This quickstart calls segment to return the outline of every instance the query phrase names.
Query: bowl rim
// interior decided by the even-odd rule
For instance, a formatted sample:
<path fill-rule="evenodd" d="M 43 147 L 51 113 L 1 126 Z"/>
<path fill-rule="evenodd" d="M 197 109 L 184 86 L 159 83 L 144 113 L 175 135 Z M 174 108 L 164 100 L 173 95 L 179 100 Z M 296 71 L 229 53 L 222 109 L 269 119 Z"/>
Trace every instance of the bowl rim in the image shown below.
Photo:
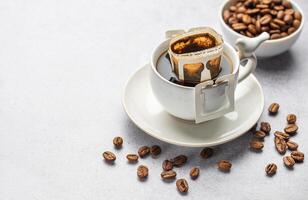
<path fill-rule="evenodd" d="M 304 13 L 303 12 L 299 5 L 294 1 L 289 0 L 289 1 L 292 5 L 292 8 L 300 12 L 302 16 L 302 18 L 300 26 L 296 31 L 285 37 L 277 39 L 271 40 L 267 40 L 263 43 L 276 43 L 284 41 L 289 39 L 300 33 L 304 25 L 305 19 Z M 219 18 L 222 25 L 230 32 L 240 37 L 250 38 L 235 31 L 228 25 L 226 23 L 223 19 L 223 11 L 225 10 L 225 6 L 229 3 L 230 3 L 230 0 L 225 0 L 220 7 L 219 12 Z"/>
<path fill-rule="evenodd" d="M 150 60 L 151 69 L 155 74 L 158 77 L 165 82 L 172 85 L 183 89 L 189 90 L 193 90 L 196 88 L 194 87 L 185 86 L 173 83 L 166 79 L 158 72 L 156 67 L 158 59 L 155 59 L 156 52 L 160 49 L 161 49 L 163 44 L 168 43 L 169 45 L 169 41 L 172 39 L 166 39 L 158 44 L 154 49 L 152 52 Z M 239 58 L 235 61 L 231 59 L 233 58 L 230 58 L 231 61 L 233 65 L 233 70 L 232 74 L 238 72 L 240 67 L 240 60 L 238 55 L 235 49 L 228 43 L 224 42 L 222 46 L 226 46 L 232 53 L 236 58 Z M 231 55 L 227 55 L 227 56 L 231 57 Z M 216 84 L 212 86 L 217 86 L 217 84 Z M 160 57 L 162 55 L 161 53 Z"/>

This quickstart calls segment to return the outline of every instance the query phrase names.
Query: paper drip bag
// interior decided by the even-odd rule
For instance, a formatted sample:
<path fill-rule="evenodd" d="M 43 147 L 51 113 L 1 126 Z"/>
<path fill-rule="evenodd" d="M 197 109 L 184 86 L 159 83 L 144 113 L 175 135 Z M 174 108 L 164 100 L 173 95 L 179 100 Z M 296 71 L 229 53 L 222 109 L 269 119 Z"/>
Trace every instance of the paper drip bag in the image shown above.
<path fill-rule="evenodd" d="M 206 27 L 194 29 L 183 34 L 173 37 L 170 42 L 168 52 L 169 53 L 173 71 L 181 82 L 192 84 L 197 84 L 201 82 L 213 79 L 218 76 L 221 70 L 220 64 L 221 58 L 223 51 L 223 41 L 221 36 L 214 30 L 211 28 Z"/>

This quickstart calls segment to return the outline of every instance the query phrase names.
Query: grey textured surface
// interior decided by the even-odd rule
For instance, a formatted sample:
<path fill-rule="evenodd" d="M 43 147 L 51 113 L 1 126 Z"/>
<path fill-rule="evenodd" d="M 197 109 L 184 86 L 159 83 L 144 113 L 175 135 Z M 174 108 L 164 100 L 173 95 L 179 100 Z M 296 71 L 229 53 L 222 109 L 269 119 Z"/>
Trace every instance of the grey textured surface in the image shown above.
<path fill-rule="evenodd" d="M 273 144 L 273 135 L 266 138 L 263 153 L 254 153 L 247 148 L 251 135 L 247 134 L 229 143 L 216 147 L 214 157 L 205 161 L 198 157 L 200 148 L 184 148 L 163 143 L 143 133 L 128 119 L 121 105 L 121 95 L 125 82 L 131 74 L 149 60 L 151 51 L 162 38 L 166 29 L 208 25 L 219 29 L 217 14 L 221 1 L 200 0 L 196 1 L 140 1 L 134 0 L 88 1 L 84 0 L 26 1 L 13 0 L 0 2 L 0 185 L 0 200 L 39 200 L 70 199 L 79 200 L 102 199 L 274 199 L 308 199 L 308 163 L 299 164 L 292 170 L 286 169 L 282 163 L 282 158 L 275 150 Z M 299 40 L 289 52 L 275 58 L 260 60 L 255 74 L 263 86 L 267 106 L 273 101 L 281 103 L 281 109 L 277 117 L 269 117 L 265 111 L 260 121 L 270 121 L 273 129 L 281 130 L 285 124 L 285 116 L 290 112 L 297 114 L 300 131 L 294 138 L 303 152 L 308 153 L 307 74 L 308 50 L 307 29 L 305 28 Z M 178 176 L 188 178 L 190 189 L 186 196 L 181 196 L 175 188 L 175 182 L 167 183 L 160 180 L 161 164 L 164 158 L 169 158 L 180 153 L 190 156 L 189 164 L 177 170 Z M 141 182 L 136 179 L 136 165 L 126 164 L 125 154 L 129 152 L 136 152 L 138 146 L 158 144 L 164 149 L 162 155 L 156 159 L 148 158 L 140 160 L 138 164 L 146 164 L 150 170 L 150 175 L 147 181 Z M 108 149 L 115 151 L 118 157 L 115 165 L 111 166 L 102 161 L 101 153 Z M 231 173 L 221 173 L 216 168 L 216 162 L 221 159 L 230 159 L 233 164 Z M 278 173 L 270 178 L 265 176 L 264 167 L 268 162 L 275 162 L 278 166 Z M 112 138 L 116 135 L 122 135 L 125 140 L 124 148 L 116 151 L 112 145 Z M 202 175 L 195 181 L 189 180 L 189 169 L 194 166 L 200 166 Z M 306 13 L 308 10 L 308 4 L 303 0 L 297 1 Z"/>

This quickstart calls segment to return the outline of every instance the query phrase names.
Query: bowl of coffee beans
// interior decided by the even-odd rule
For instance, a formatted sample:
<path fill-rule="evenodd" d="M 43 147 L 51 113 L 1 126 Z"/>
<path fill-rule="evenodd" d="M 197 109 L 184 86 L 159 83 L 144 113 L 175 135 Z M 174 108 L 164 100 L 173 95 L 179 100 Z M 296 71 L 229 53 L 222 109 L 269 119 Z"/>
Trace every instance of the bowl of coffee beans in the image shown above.
<path fill-rule="evenodd" d="M 256 55 L 260 57 L 270 57 L 278 55 L 288 50 L 297 40 L 300 34 L 304 24 L 304 16 L 302 11 L 298 5 L 294 1 L 286 0 L 227 0 L 221 7 L 219 15 L 223 34 L 225 40 L 234 46 L 237 39 L 240 38 L 253 38 L 259 35 L 263 32 L 268 32 L 270 35 L 270 39 L 266 41 L 260 46 L 256 52 Z"/>

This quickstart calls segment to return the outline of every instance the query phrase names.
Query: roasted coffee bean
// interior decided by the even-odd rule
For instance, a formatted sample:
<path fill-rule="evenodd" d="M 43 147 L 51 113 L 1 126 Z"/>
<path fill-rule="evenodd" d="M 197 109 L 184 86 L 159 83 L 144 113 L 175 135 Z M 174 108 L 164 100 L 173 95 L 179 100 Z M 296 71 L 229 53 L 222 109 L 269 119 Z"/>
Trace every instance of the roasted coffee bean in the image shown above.
<path fill-rule="evenodd" d="M 253 35 L 257 34 L 258 31 L 257 30 L 256 26 L 252 24 L 249 24 L 248 27 L 248 31 L 253 34 L 255 34 Z"/>
<path fill-rule="evenodd" d="M 231 25 L 238 23 L 238 21 L 236 17 L 231 17 L 228 19 L 228 23 Z"/>
<path fill-rule="evenodd" d="M 277 11 L 281 11 L 285 9 L 284 6 L 280 5 L 276 5 L 278 6 L 274 6 L 274 9 Z"/>
<path fill-rule="evenodd" d="M 190 177 L 193 179 L 197 179 L 199 175 L 200 171 L 199 168 L 195 167 L 193 167 L 190 171 Z"/>
<path fill-rule="evenodd" d="M 289 35 L 285 32 L 283 32 L 279 35 L 282 37 L 285 37 Z"/>
<path fill-rule="evenodd" d="M 262 0 L 262 3 L 267 5 L 272 3 L 272 0 Z"/>
<path fill-rule="evenodd" d="M 282 5 L 284 8 L 292 8 L 292 6 L 290 2 L 288 1 L 290 0 L 283 0 Z"/>
<path fill-rule="evenodd" d="M 139 158 L 138 155 L 134 154 L 127 154 L 127 156 L 126 157 L 129 162 L 137 162 Z"/>
<path fill-rule="evenodd" d="M 248 29 L 247 28 L 247 26 L 243 23 L 234 23 L 233 25 L 232 23 L 232 28 L 236 31 L 240 31 Z"/>
<path fill-rule="evenodd" d="M 261 29 L 262 32 L 269 32 L 271 30 L 269 26 L 262 26 Z"/>
<path fill-rule="evenodd" d="M 288 24 L 292 24 L 293 20 L 293 19 L 292 15 L 288 14 L 285 14 L 284 18 L 283 19 L 284 22 Z"/>
<path fill-rule="evenodd" d="M 292 135 L 294 135 L 298 130 L 298 126 L 294 124 L 290 124 L 285 128 L 284 129 L 285 133 Z"/>
<path fill-rule="evenodd" d="M 268 176 L 271 176 L 275 174 L 277 170 L 277 165 L 273 163 L 269 164 L 268 164 L 265 169 L 265 173 L 266 172 Z"/>
<path fill-rule="evenodd" d="M 265 9 L 269 7 L 268 5 L 264 4 L 257 4 L 256 7 L 257 8 L 261 9 Z"/>
<path fill-rule="evenodd" d="M 184 193 L 188 192 L 189 187 L 187 181 L 184 179 L 178 179 L 176 182 L 176 186 L 179 192 Z"/>
<path fill-rule="evenodd" d="M 163 170 L 168 171 L 173 169 L 173 163 L 172 162 L 168 160 L 164 160 L 162 164 L 162 166 Z"/>
<path fill-rule="evenodd" d="M 279 33 L 275 33 L 271 35 L 270 38 L 271 39 L 279 39 L 281 37 Z"/>
<path fill-rule="evenodd" d="M 269 123 L 267 122 L 261 122 L 260 127 L 261 125 L 260 130 L 266 133 L 267 134 L 269 134 L 271 130 L 271 127 Z"/>
<path fill-rule="evenodd" d="M 297 162 L 303 162 L 304 160 L 304 153 L 303 153 L 299 151 L 294 151 L 292 152 L 291 153 L 291 157 Z"/>
<path fill-rule="evenodd" d="M 300 21 L 296 19 L 293 21 L 293 27 L 297 29 L 300 27 L 301 21 Z"/>
<path fill-rule="evenodd" d="M 276 16 L 278 13 L 278 11 L 276 10 L 271 10 L 270 13 L 272 16 Z"/>
<path fill-rule="evenodd" d="M 278 113 L 278 112 L 280 105 L 277 103 L 272 103 L 269 107 L 268 109 L 269 113 L 273 115 Z"/>
<path fill-rule="evenodd" d="M 233 12 L 235 12 L 237 10 L 236 6 L 230 6 L 229 10 Z"/>
<path fill-rule="evenodd" d="M 214 152 L 212 148 L 208 148 L 206 147 L 205 149 L 204 147 L 200 153 L 200 156 L 205 159 L 206 159 L 210 158 L 213 154 L 213 152 Z"/>
<path fill-rule="evenodd" d="M 113 143 L 116 148 L 121 148 L 123 143 L 123 141 L 122 137 L 118 136 L 113 139 Z"/>
<path fill-rule="evenodd" d="M 296 31 L 297 30 L 293 27 L 290 27 L 290 29 L 289 27 L 287 31 L 289 35 Z"/>
<path fill-rule="evenodd" d="M 289 150 L 293 151 L 297 150 L 298 146 L 298 144 L 297 143 L 290 140 L 287 141 L 287 146 Z"/>
<path fill-rule="evenodd" d="M 150 147 L 146 146 L 141 146 L 143 147 L 140 147 L 138 151 L 138 155 L 142 158 L 145 157 L 150 154 Z"/>
<path fill-rule="evenodd" d="M 269 31 L 271 35 L 272 34 L 278 33 L 279 35 L 280 31 L 281 30 L 271 30 Z"/>
<path fill-rule="evenodd" d="M 183 155 L 178 155 L 180 156 L 177 156 L 170 161 L 173 163 L 173 166 L 178 167 L 180 167 L 184 165 L 187 161 L 187 156 Z"/>
<path fill-rule="evenodd" d="M 260 12 L 260 9 L 258 8 L 252 8 L 254 9 L 250 9 L 246 10 L 246 14 L 252 15 L 256 14 Z"/>
<path fill-rule="evenodd" d="M 289 138 L 289 134 L 283 132 L 277 131 L 275 131 L 274 135 L 277 137 L 279 137 L 287 141 Z"/>
<path fill-rule="evenodd" d="M 161 174 L 162 179 L 166 180 L 171 179 L 177 178 L 176 177 L 177 173 L 175 171 L 171 170 L 167 171 L 163 171 Z"/>
<path fill-rule="evenodd" d="M 226 23 L 231 16 L 231 14 L 229 10 L 225 10 L 223 13 L 223 18 Z"/>
<path fill-rule="evenodd" d="M 285 165 L 286 166 L 290 168 L 294 166 L 295 162 L 293 158 L 290 156 L 284 156 L 283 159 L 283 161 Z"/>
<path fill-rule="evenodd" d="M 247 25 L 249 25 L 252 21 L 251 17 L 249 15 L 245 14 L 242 16 L 242 22 Z"/>
<path fill-rule="evenodd" d="M 261 139 L 263 139 L 266 135 L 266 133 L 262 131 L 255 131 L 254 136 L 255 137 Z"/>
<path fill-rule="evenodd" d="M 272 19 L 272 16 L 268 14 L 266 15 L 264 15 L 264 16 L 260 18 L 260 23 L 262 26 L 266 25 L 270 23 Z"/>
<path fill-rule="evenodd" d="M 261 9 L 260 12 L 261 16 L 262 15 L 270 14 L 271 12 L 272 11 L 268 8 L 264 8 L 266 9 Z"/>
<path fill-rule="evenodd" d="M 285 9 L 285 14 L 288 15 L 293 15 L 294 14 L 294 10 L 292 9 L 287 9 L 286 11 Z"/>
<path fill-rule="evenodd" d="M 110 151 L 104 151 L 106 152 L 102 152 L 104 153 L 102 154 L 105 160 L 111 162 L 115 161 L 116 159 L 116 158 L 115 154 Z"/>
<path fill-rule="evenodd" d="M 301 21 L 302 20 L 302 16 L 300 12 L 299 11 L 295 11 L 294 14 L 293 14 L 295 19 Z"/>
<path fill-rule="evenodd" d="M 137 176 L 141 179 L 143 179 L 147 177 L 149 172 L 147 171 L 149 171 L 147 166 L 143 165 L 139 165 L 141 166 L 138 166 L 137 171 Z"/>
<path fill-rule="evenodd" d="M 245 31 L 245 35 L 248 37 L 252 37 L 250 38 L 254 37 L 254 34 L 250 33 L 249 31 Z"/>
<path fill-rule="evenodd" d="M 281 27 L 286 25 L 287 24 L 283 21 L 277 18 L 273 20 L 273 22 Z"/>
<path fill-rule="evenodd" d="M 252 140 L 250 143 L 250 148 L 254 150 L 261 150 L 264 146 L 262 142 L 256 140 Z"/>
<path fill-rule="evenodd" d="M 224 172 L 230 171 L 230 170 L 232 166 L 231 162 L 227 160 L 222 160 L 218 162 L 218 169 L 222 171 L 226 171 Z"/>
<path fill-rule="evenodd" d="M 150 151 L 153 156 L 157 156 L 161 153 L 161 149 L 160 146 L 156 145 L 153 145 L 150 150 Z"/>
<path fill-rule="evenodd" d="M 247 9 L 243 6 L 242 6 L 238 8 L 237 12 L 240 13 L 245 13 Z"/>
<path fill-rule="evenodd" d="M 279 137 L 276 136 L 274 140 L 276 149 L 280 154 L 285 154 L 287 147 L 287 146 L 286 142 L 283 138 Z"/>
<path fill-rule="evenodd" d="M 280 29 L 280 26 L 273 22 L 270 22 L 270 27 L 273 29 Z"/>
<path fill-rule="evenodd" d="M 256 24 L 256 29 L 259 34 L 261 31 L 261 24 L 259 19 L 257 20 L 255 26 Z"/>
<path fill-rule="evenodd" d="M 287 116 L 287 120 L 288 124 L 295 124 L 295 123 L 297 119 L 296 115 L 294 114 L 288 114 Z"/>
<path fill-rule="evenodd" d="M 283 20 L 285 14 L 284 11 L 279 11 L 277 14 L 277 18 Z"/>

